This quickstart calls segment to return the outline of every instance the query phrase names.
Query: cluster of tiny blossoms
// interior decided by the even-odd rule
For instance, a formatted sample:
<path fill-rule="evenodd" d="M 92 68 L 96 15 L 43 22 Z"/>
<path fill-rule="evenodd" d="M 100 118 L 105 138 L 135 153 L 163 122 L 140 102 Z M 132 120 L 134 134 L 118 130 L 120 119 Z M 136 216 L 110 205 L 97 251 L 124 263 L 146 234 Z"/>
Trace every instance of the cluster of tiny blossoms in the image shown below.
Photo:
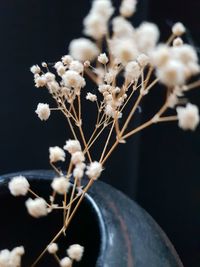
<path fill-rule="evenodd" d="M 21 259 L 24 254 L 24 247 L 22 246 L 14 248 L 10 251 L 11 250 L 5 249 L 0 251 L 0 266 L 3 267 L 17 267 L 21 266 Z"/>
<path fill-rule="evenodd" d="M 42 121 L 48 120 L 53 112 L 59 111 L 65 116 L 70 128 L 73 138 L 68 140 L 63 147 L 55 146 L 49 148 L 49 161 L 56 174 L 51 184 L 52 194 L 48 202 L 31 190 L 29 183 L 25 177 L 21 176 L 12 178 L 9 184 L 10 193 L 14 196 L 32 194 L 34 198 L 28 198 L 25 203 L 28 213 L 35 218 L 46 216 L 55 209 L 59 209 L 63 212 L 64 218 L 63 227 L 53 240 L 45 249 L 42 254 L 47 251 L 55 256 L 61 267 L 72 266 L 73 261 L 80 261 L 84 249 L 79 245 L 72 245 L 67 251 L 67 256 L 60 260 L 56 254 L 59 246 L 54 242 L 61 234 L 65 232 L 75 212 L 90 187 L 100 176 L 106 161 L 117 146 L 131 136 L 155 123 L 174 121 L 178 121 L 178 126 L 184 130 L 195 130 L 199 123 L 199 111 L 197 106 L 188 102 L 185 94 L 192 89 L 200 86 L 199 80 L 193 81 L 200 71 L 197 52 L 191 45 L 184 43 L 182 37 L 186 30 L 183 24 L 179 22 L 173 25 L 169 39 L 164 43 L 159 43 L 160 31 L 155 23 L 143 22 L 136 29 L 131 23 L 129 19 L 136 11 L 137 0 L 122 0 L 118 13 L 114 7 L 111 0 L 93 0 L 91 9 L 83 21 L 83 32 L 85 36 L 71 41 L 68 53 L 54 63 L 43 62 L 41 66 L 35 65 L 30 68 L 34 76 L 34 81 L 37 88 L 46 89 L 55 101 L 55 106 L 51 107 L 46 103 L 39 103 L 35 112 Z M 159 83 L 165 86 L 166 98 L 156 113 L 149 120 L 130 130 L 130 123 L 138 109 L 143 99 Z M 90 137 L 87 139 L 83 130 L 82 103 L 84 99 L 94 105 L 97 115 Z M 97 141 L 104 131 L 109 131 L 106 139 L 100 142 L 102 152 L 97 159 L 97 154 L 94 161 L 90 149 Z M 71 158 L 65 174 L 58 165 L 66 161 L 66 151 Z M 63 196 L 63 205 L 59 206 L 56 202 L 56 194 Z M 86 88 L 87 78 L 95 84 L 90 89 Z M 82 177 L 88 178 L 86 185 L 82 186 Z M 74 209 L 71 204 L 77 201 Z M 128 107 L 130 108 L 129 112 L 124 112 Z M 162 85 L 158 90 L 164 90 Z"/>
<path fill-rule="evenodd" d="M 81 259 L 83 255 L 84 251 L 84 247 L 83 247 L 78 244 L 74 244 L 69 247 L 66 251 L 67 252 L 67 256 L 66 256 L 61 259 L 57 256 L 58 246 L 56 243 L 52 243 L 48 245 L 47 249 L 50 254 L 54 255 L 59 262 L 61 267 L 72 267 L 73 261 L 79 262 Z"/>

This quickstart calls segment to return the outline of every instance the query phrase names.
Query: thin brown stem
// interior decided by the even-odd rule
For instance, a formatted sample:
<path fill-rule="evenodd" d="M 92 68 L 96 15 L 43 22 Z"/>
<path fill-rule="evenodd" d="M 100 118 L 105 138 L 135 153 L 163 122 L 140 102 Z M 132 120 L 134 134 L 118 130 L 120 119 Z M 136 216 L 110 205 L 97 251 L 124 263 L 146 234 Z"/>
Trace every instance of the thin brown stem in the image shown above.
<path fill-rule="evenodd" d="M 101 162 L 103 158 L 107 148 L 109 142 L 112 134 L 115 123 L 115 120 L 114 120 L 111 128 L 109 132 L 109 134 L 106 141 L 104 148 L 99 161 Z"/>
<path fill-rule="evenodd" d="M 158 119 L 158 122 L 164 122 L 177 121 L 178 119 L 178 117 L 176 116 L 165 116 L 167 117 L 162 117 Z"/>

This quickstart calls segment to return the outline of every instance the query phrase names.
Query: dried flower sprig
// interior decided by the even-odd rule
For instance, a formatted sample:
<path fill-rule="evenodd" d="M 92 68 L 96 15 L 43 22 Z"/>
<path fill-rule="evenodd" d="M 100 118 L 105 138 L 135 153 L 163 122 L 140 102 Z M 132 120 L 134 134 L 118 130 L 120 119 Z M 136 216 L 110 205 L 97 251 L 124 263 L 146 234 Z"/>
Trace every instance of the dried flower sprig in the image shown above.
<path fill-rule="evenodd" d="M 128 138 L 155 123 L 177 121 L 179 127 L 185 130 L 195 130 L 199 122 L 199 114 L 198 107 L 187 102 L 184 97 L 186 92 L 200 86 L 200 80 L 190 83 L 191 77 L 195 77 L 200 71 L 197 54 L 192 46 L 184 43 L 181 37 L 186 30 L 183 24 L 179 22 L 172 26 L 171 35 L 165 43 L 159 45 L 159 29 L 154 23 L 144 22 L 136 29 L 127 19 L 135 13 L 137 0 L 123 0 L 119 9 L 119 15 L 113 18 L 114 8 L 110 0 L 94 0 L 90 11 L 83 21 L 83 33 L 90 38 L 73 39 L 69 45 L 69 54 L 64 56 L 57 62 L 50 64 L 44 62 L 40 65 L 31 66 L 31 71 L 34 75 L 34 81 L 37 88 L 46 88 L 55 101 L 55 107 L 50 107 L 49 104 L 39 103 L 35 112 L 42 121 L 48 120 L 52 112 L 60 111 L 66 118 L 70 128 L 72 137 L 67 141 L 63 148 L 57 146 L 49 148 L 49 157 L 51 165 L 56 172 L 56 176 L 51 183 L 52 193 L 48 202 L 31 190 L 30 186 L 25 177 L 14 177 L 9 184 L 10 191 L 14 196 L 32 194 L 34 199 L 29 198 L 26 202 L 26 206 L 30 215 L 36 218 L 47 215 L 56 209 L 63 211 L 63 226 L 32 265 L 34 267 L 47 251 L 54 256 L 59 265 L 65 267 L 72 266 L 73 260 L 80 260 L 83 253 L 83 247 L 76 245 L 71 246 L 67 251 L 68 255 L 60 260 L 57 255 L 58 246 L 55 242 L 65 232 L 85 195 L 94 182 L 99 178 L 103 170 L 105 163 L 117 146 L 126 142 Z M 156 113 L 147 121 L 132 129 L 130 124 L 143 100 L 159 82 L 166 87 L 166 98 Z M 89 138 L 86 137 L 83 127 L 85 123 L 82 114 L 82 101 L 89 101 L 95 107 L 97 115 L 95 124 Z M 100 143 L 103 151 L 93 159 L 91 149 L 98 140 L 102 136 Z M 65 150 L 70 156 L 70 162 L 66 173 L 56 166 L 60 161 L 65 162 L 67 157 Z M 89 90 L 85 89 L 88 77 L 94 84 L 94 88 Z M 56 194 L 63 195 L 63 205 L 56 204 Z M 87 183 L 83 188 L 82 181 L 84 176 L 89 178 Z M 74 181 L 70 191 L 70 176 Z M 174 115 L 167 115 L 168 110 L 172 111 Z M 105 132 L 107 136 L 104 141 Z"/>

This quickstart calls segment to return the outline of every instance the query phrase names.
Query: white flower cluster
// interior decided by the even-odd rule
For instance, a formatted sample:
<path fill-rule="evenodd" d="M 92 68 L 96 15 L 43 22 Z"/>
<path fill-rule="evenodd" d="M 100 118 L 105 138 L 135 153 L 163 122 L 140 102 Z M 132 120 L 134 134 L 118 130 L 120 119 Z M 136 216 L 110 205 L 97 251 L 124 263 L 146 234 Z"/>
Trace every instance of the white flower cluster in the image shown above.
<path fill-rule="evenodd" d="M 50 111 L 49 105 L 48 104 L 40 103 L 39 103 L 35 112 L 36 112 L 36 113 L 40 119 L 46 121 L 49 117 L 51 112 Z"/>
<path fill-rule="evenodd" d="M 56 75 L 49 71 L 40 73 L 34 71 L 34 79 L 36 87 L 46 87 L 52 95 L 56 100 L 60 97 L 64 98 L 68 103 L 72 103 L 75 99 L 77 95 L 80 95 L 81 88 L 85 87 L 86 82 L 83 76 L 84 69 L 84 65 L 80 62 L 74 59 L 69 55 L 64 55 L 62 59 L 54 64 L 54 67 L 57 73 L 57 75 L 61 77 L 61 81 L 57 82 L 56 79 Z M 92 59 L 98 55 L 99 51 L 97 47 L 89 40 L 82 38 L 81 39 L 73 41 L 70 46 L 71 53 L 75 58 L 79 60 Z M 48 104 L 39 103 L 35 112 L 37 113 L 38 117 L 42 120 L 46 120 L 49 118 L 51 111 Z M 36 67 L 35 65 L 30 69 L 35 69 Z"/>
<path fill-rule="evenodd" d="M 84 34 L 97 40 L 103 38 L 101 37 L 105 36 L 108 30 L 108 22 L 114 11 L 114 9 L 110 0 L 94 0 L 92 3 L 92 7 L 89 13 L 85 18 L 83 22 L 84 26 Z"/>
<path fill-rule="evenodd" d="M 84 247 L 78 244 L 73 244 L 66 251 L 68 256 L 66 256 L 60 260 L 59 259 L 60 265 L 62 267 L 72 267 L 73 260 L 78 262 L 82 259 L 84 251 Z M 56 243 L 52 243 L 48 245 L 47 250 L 50 254 L 56 254 L 58 250 L 58 245 Z"/>
<path fill-rule="evenodd" d="M 48 210 L 46 201 L 42 198 L 37 198 L 33 199 L 29 198 L 25 203 L 27 210 L 30 215 L 35 218 L 39 218 L 47 215 L 48 214 Z"/>
<path fill-rule="evenodd" d="M 92 61 L 97 57 L 100 51 L 99 50 L 95 43 L 94 43 L 90 40 L 86 38 L 78 38 L 80 39 L 75 39 L 70 42 L 69 49 L 69 53 L 73 58 L 83 62 L 87 60 Z"/>
<path fill-rule="evenodd" d="M 105 106 L 104 111 L 106 115 L 106 116 L 110 117 L 114 119 L 120 118 L 122 117 L 122 113 L 119 110 L 120 108 L 123 104 L 127 97 L 126 91 L 127 93 L 127 88 L 123 90 L 118 87 L 106 84 L 101 84 L 98 89 L 101 94 L 102 94 L 104 100 Z M 114 75 L 117 75 L 115 74 L 111 73 Z"/>
<path fill-rule="evenodd" d="M 69 257 L 73 260 L 78 261 L 76 262 L 80 261 L 83 255 L 84 251 L 84 247 L 79 245 L 80 244 L 73 244 L 75 245 L 71 245 L 67 250 L 67 253 Z"/>
<path fill-rule="evenodd" d="M 181 38 L 174 40 L 174 46 L 171 47 L 163 44 L 156 47 L 154 51 L 151 54 L 151 63 L 157 70 L 157 76 L 162 83 L 170 87 L 184 85 L 191 76 L 195 75 L 200 72 L 200 67 L 198 63 L 198 58 L 197 54 L 195 50 L 192 46 L 187 44 L 183 44 Z"/>
<path fill-rule="evenodd" d="M 68 192 L 70 185 L 69 179 L 63 176 L 59 177 L 56 177 L 54 178 L 52 184 L 51 182 L 51 186 L 55 192 L 62 195 L 66 193 L 67 192 Z"/>
<path fill-rule="evenodd" d="M 120 14 L 125 17 L 130 17 L 134 14 L 136 10 L 137 0 L 123 0 L 120 7 Z"/>
<path fill-rule="evenodd" d="M 7 249 L 1 250 L 0 253 L 0 266 L 3 267 L 20 267 L 21 265 L 21 259 L 25 252 L 23 246 L 19 246 L 21 247 L 17 247 L 10 251 Z"/>
<path fill-rule="evenodd" d="M 97 180 L 99 178 L 103 170 L 102 165 L 102 164 L 96 161 L 92 162 L 87 166 L 86 176 L 87 175 L 90 179 Z"/>
<path fill-rule="evenodd" d="M 130 61 L 134 60 L 142 53 L 148 55 L 155 47 L 159 38 L 159 32 L 158 28 L 155 24 L 147 22 L 142 23 L 136 30 L 129 21 L 122 17 L 116 17 L 112 20 L 113 32 L 113 36 L 110 42 L 110 50 L 112 53 L 114 58 L 118 59 L 124 66 Z"/>
<path fill-rule="evenodd" d="M 84 164 L 85 158 L 84 154 L 82 151 L 80 143 L 78 140 L 74 140 L 68 139 L 70 140 L 66 141 L 66 145 L 64 147 L 65 150 L 68 151 L 71 155 L 71 161 L 74 166 L 73 173 L 73 175 L 74 177 L 79 179 L 79 180 L 83 177 L 84 173 L 84 170 L 86 166 L 85 162 Z"/>
<path fill-rule="evenodd" d="M 49 150 L 49 158 L 51 163 L 54 163 L 58 161 L 65 161 L 65 152 L 60 147 L 56 146 L 54 147 L 50 147 Z"/>
<path fill-rule="evenodd" d="M 9 183 L 8 186 L 9 189 L 11 194 L 14 196 L 25 196 L 28 192 L 30 186 L 28 180 L 23 176 L 15 176 L 17 177 L 13 177 Z"/>
<path fill-rule="evenodd" d="M 183 129 L 184 130 L 190 130 L 194 131 L 198 125 L 200 120 L 199 116 L 199 112 L 198 107 L 192 104 L 189 103 L 185 106 L 187 107 L 177 107 L 178 123 L 179 127 Z"/>

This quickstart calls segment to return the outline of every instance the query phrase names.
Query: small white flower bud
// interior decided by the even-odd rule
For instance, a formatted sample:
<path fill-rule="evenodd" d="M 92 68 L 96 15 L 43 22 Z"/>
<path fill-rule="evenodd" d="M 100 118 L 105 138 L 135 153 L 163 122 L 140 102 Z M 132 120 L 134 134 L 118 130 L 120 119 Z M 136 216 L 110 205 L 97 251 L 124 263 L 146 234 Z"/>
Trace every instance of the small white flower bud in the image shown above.
<path fill-rule="evenodd" d="M 33 65 L 30 69 L 30 71 L 34 74 L 39 74 L 41 71 L 40 67 L 37 65 Z"/>
<path fill-rule="evenodd" d="M 48 245 L 47 249 L 50 254 L 55 254 L 58 250 L 58 245 L 56 243 L 52 243 Z"/>
<path fill-rule="evenodd" d="M 98 57 L 98 61 L 104 65 L 106 65 L 107 64 L 109 60 L 106 54 L 104 53 L 100 54 Z"/>
<path fill-rule="evenodd" d="M 174 35 L 179 36 L 180 36 L 185 33 L 186 30 L 184 25 L 180 22 L 178 22 L 174 24 L 172 28 L 172 31 Z"/>
<path fill-rule="evenodd" d="M 92 102 L 98 101 L 97 100 L 97 96 L 96 95 L 89 92 L 88 92 L 86 96 L 86 99 Z"/>
<path fill-rule="evenodd" d="M 178 38 L 175 38 L 173 42 L 173 46 L 176 46 L 174 47 L 179 46 L 183 45 L 183 41 L 180 37 L 176 37 Z"/>
<path fill-rule="evenodd" d="M 60 266 L 63 267 L 72 267 L 72 262 L 70 258 L 68 257 L 64 257 L 64 258 L 60 260 Z"/>
<path fill-rule="evenodd" d="M 45 62 L 43 62 L 41 63 L 42 67 L 46 68 L 47 67 L 47 63 Z"/>
<path fill-rule="evenodd" d="M 83 255 L 84 249 L 84 247 L 79 245 L 80 244 L 73 244 L 75 245 L 71 245 L 67 250 L 67 253 L 69 257 L 73 260 L 78 261 L 80 261 Z"/>

